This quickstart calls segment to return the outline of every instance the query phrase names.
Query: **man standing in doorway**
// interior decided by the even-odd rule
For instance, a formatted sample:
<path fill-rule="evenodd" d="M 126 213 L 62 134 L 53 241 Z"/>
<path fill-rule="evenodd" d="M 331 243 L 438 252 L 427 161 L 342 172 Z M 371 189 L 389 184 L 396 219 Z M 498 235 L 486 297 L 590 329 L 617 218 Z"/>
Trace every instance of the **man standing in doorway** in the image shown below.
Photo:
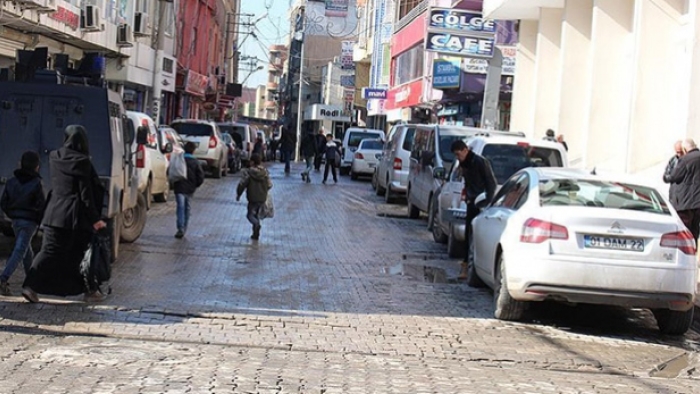
<path fill-rule="evenodd" d="M 696 242 L 700 234 L 700 153 L 693 139 L 687 139 L 683 141 L 682 146 L 684 155 L 680 158 L 671 175 L 667 178 L 669 183 L 676 184 L 676 188 L 674 192 L 677 202 L 675 207 L 679 216 L 685 225 L 692 233 Z"/>

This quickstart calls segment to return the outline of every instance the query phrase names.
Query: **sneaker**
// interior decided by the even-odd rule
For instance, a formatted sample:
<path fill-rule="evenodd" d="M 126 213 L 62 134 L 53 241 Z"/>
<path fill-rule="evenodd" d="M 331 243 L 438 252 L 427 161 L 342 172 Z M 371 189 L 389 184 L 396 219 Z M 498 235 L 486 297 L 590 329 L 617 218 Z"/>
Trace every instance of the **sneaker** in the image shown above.
<path fill-rule="evenodd" d="M 302 172 L 301 175 L 302 180 L 305 181 L 307 178 L 307 174 Z"/>
<path fill-rule="evenodd" d="M 322 183 L 325 184 L 326 184 L 326 180 L 323 180 Z"/>
<path fill-rule="evenodd" d="M 38 295 L 35 291 L 28 287 L 24 287 L 22 290 L 22 295 L 28 302 L 33 303 L 38 303 L 39 301 Z"/>
<path fill-rule="evenodd" d="M 178 230 L 176 234 L 175 233 L 175 238 L 180 239 L 184 237 L 184 232 L 182 230 Z"/>
<path fill-rule="evenodd" d="M 101 302 L 105 300 L 106 296 L 99 291 L 100 290 L 96 290 L 91 292 L 86 292 L 84 295 L 84 302 L 93 303 L 97 302 Z"/>
<path fill-rule="evenodd" d="M 12 291 L 11 293 L 10 287 L 8 283 L 4 281 L 0 282 L 0 294 L 4 296 L 12 296 Z"/>

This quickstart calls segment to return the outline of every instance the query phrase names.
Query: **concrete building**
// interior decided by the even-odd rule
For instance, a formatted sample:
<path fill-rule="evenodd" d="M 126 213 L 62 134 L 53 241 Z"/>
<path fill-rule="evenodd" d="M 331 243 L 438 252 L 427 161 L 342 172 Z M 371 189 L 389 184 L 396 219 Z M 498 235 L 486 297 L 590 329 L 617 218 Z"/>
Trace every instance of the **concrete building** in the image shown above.
<path fill-rule="evenodd" d="M 280 109 L 278 105 L 279 101 L 277 100 L 282 78 L 284 66 L 288 55 L 288 48 L 284 45 L 273 45 L 269 47 L 269 57 L 267 90 L 266 95 L 267 96 L 264 107 L 264 119 L 276 120 L 279 116 Z"/>
<path fill-rule="evenodd" d="M 659 183 L 663 168 L 671 154 L 673 141 L 687 137 L 700 139 L 700 84 L 696 83 L 700 80 L 700 6 L 697 0 L 484 0 L 484 13 L 490 18 L 519 19 L 520 43 L 518 47 L 518 67 L 515 80 L 511 129 L 523 131 L 534 137 L 541 137 L 549 127 L 565 135 L 569 148 L 569 159 L 574 166 L 624 172 L 643 175 Z"/>

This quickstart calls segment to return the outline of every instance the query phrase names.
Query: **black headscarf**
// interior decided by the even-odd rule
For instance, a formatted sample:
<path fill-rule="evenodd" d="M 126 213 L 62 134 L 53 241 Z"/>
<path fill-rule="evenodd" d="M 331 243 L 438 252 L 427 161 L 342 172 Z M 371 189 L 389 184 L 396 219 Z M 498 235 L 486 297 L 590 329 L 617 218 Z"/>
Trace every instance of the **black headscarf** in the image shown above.
<path fill-rule="evenodd" d="M 63 147 L 82 153 L 89 156 L 89 144 L 86 129 L 81 125 L 70 125 L 65 128 L 64 134 L 64 142 Z"/>

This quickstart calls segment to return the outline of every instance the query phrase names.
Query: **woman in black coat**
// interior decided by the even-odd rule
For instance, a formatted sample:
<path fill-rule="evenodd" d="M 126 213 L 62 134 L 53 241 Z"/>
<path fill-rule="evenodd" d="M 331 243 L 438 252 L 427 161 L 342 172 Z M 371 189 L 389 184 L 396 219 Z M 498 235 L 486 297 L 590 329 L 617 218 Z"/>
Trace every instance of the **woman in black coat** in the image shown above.
<path fill-rule="evenodd" d="M 84 127 L 79 125 L 70 125 L 65 130 L 64 146 L 50 153 L 49 159 L 51 186 L 46 212 L 42 222 L 43 236 L 41 251 L 35 258 L 23 285 L 22 295 L 30 302 L 39 302 L 37 293 L 63 296 L 85 294 L 85 301 L 99 301 L 104 297 L 98 291 L 86 288 L 85 280 L 80 269 L 82 259 L 94 232 L 106 227 L 106 223 L 101 219 L 102 204 L 105 191 L 90 160 L 87 133 Z"/>

